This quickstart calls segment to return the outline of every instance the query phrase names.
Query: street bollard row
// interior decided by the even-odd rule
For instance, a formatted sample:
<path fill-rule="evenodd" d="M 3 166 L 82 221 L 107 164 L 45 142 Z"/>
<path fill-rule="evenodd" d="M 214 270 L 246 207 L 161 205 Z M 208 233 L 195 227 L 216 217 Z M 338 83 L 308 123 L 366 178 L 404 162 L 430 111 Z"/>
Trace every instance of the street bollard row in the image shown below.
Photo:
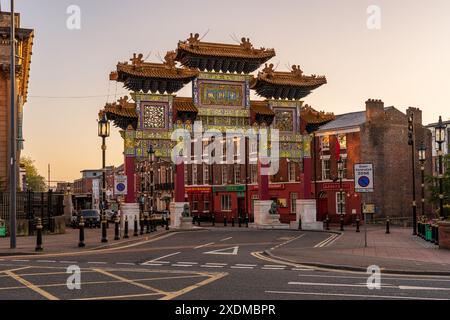
<path fill-rule="evenodd" d="M 389 215 L 386 220 L 386 234 L 390 234 L 390 222 Z"/>
<path fill-rule="evenodd" d="M 43 251 L 42 240 L 42 230 L 43 228 L 41 218 L 37 218 L 37 223 L 36 227 L 37 233 L 37 239 L 35 251 L 38 252 L 39 252 Z"/>
<path fill-rule="evenodd" d="M 359 233 L 360 233 L 360 221 L 359 214 L 356 219 L 356 232 Z"/>

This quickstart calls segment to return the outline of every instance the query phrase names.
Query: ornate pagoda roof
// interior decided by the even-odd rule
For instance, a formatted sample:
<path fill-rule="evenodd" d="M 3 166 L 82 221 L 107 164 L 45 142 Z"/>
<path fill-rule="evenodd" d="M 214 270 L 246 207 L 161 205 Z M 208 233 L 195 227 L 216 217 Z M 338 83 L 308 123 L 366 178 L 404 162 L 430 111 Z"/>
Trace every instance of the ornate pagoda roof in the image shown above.
<path fill-rule="evenodd" d="M 267 102 L 268 101 L 254 101 L 252 100 L 250 104 L 250 110 L 256 114 L 267 116 L 273 116 L 275 115 L 274 111 L 270 108 Z"/>
<path fill-rule="evenodd" d="M 299 100 L 305 97 L 311 93 L 311 91 L 327 83 L 326 77 L 313 75 L 309 76 L 304 75 L 299 66 L 293 66 L 291 72 L 276 72 L 272 63 L 268 67 L 267 63 L 265 67 L 258 75 L 258 76 L 251 81 L 251 88 L 255 90 L 258 95 L 266 98 L 267 99 L 280 99 Z"/>
<path fill-rule="evenodd" d="M 198 113 L 198 110 L 194 103 L 193 98 L 187 97 L 175 97 L 173 103 L 174 110 L 176 110 L 176 112 L 183 112 Z"/>
<path fill-rule="evenodd" d="M 182 88 L 199 74 L 197 70 L 186 68 L 177 68 L 176 63 L 174 59 L 176 54 L 174 51 L 170 51 L 166 54 L 164 63 L 156 63 L 144 62 L 142 53 L 138 55 L 134 54 L 130 64 L 127 62 L 117 64 L 117 71 L 110 73 L 110 80 L 114 80 L 119 82 L 123 82 L 125 87 L 130 90 L 137 92 L 142 91 L 146 93 L 150 92 L 163 94 L 167 92 L 169 94 L 176 92 Z"/>
<path fill-rule="evenodd" d="M 125 96 L 116 102 L 106 104 L 103 110 L 100 111 L 100 117 L 106 113 L 107 119 L 113 121 L 115 126 L 121 128 L 122 130 L 126 130 L 130 124 L 135 130 L 137 127 L 138 119 L 138 115 L 136 111 L 136 104 L 133 102 L 128 102 L 128 98 L 129 97 Z"/>
<path fill-rule="evenodd" d="M 323 124 L 333 120 L 335 120 L 336 116 L 332 113 L 326 113 L 323 111 L 317 111 L 307 104 L 301 108 L 301 118 L 309 124 Z"/>
<path fill-rule="evenodd" d="M 185 41 L 180 41 L 178 44 L 177 54 L 175 60 L 179 61 L 182 65 L 192 68 L 196 68 L 202 71 L 228 72 L 233 73 L 235 72 L 248 74 L 258 69 L 264 63 L 275 56 L 275 50 L 262 48 L 258 49 L 254 48 L 252 44 L 248 38 L 242 38 L 241 43 L 237 45 L 205 42 L 202 42 L 198 33 L 194 35 L 193 34 Z"/>

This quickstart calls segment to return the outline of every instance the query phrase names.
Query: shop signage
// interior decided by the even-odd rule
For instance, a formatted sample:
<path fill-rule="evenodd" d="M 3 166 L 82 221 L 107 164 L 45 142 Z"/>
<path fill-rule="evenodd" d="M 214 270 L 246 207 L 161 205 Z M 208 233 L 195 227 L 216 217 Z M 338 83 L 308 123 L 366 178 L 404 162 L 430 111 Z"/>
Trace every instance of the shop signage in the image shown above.
<path fill-rule="evenodd" d="M 233 185 L 229 186 L 217 186 L 213 188 L 213 192 L 245 192 L 245 185 L 240 186 L 236 185 Z"/>
<path fill-rule="evenodd" d="M 186 187 L 185 190 L 188 193 L 198 193 L 207 194 L 211 193 L 211 187 Z"/>
<path fill-rule="evenodd" d="M 325 191 L 339 191 L 340 189 L 340 183 L 338 182 L 332 182 L 328 183 L 323 183 L 322 190 Z M 353 183 L 349 182 L 343 182 L 342 185 L 343 190 L 351 190 L 353 187 Z"/>

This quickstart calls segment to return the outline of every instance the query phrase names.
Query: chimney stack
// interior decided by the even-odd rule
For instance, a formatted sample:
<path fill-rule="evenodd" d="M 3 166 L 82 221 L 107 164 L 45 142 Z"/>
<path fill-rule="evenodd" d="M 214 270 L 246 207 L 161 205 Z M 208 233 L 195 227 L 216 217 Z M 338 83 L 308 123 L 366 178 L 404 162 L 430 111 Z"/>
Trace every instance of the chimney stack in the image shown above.
<path fill-rule="evenodd" d="M 370 99 L 366 101 L 366 117 L 367 121 L 383 118 L 384 116 L 384 103 L 382 100 L 378 99 Z"/>

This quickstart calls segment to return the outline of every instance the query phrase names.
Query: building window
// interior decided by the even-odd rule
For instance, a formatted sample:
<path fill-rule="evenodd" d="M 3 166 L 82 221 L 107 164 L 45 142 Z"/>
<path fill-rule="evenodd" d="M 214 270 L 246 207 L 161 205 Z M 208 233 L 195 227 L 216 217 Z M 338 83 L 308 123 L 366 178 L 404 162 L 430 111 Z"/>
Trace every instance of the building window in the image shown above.
<path fill-rule="evenodd" d="M 257 183 L 257 165 L 251 165 L 251 183 Z"/>
<path fill-rule="evenodd" d="M 330 147 L 329 136 L 322 136 L 321 139 L 321 149 L 322 151 L 327 150 L 329 150 Z"/>
<path fill-rule="evenodd" d="M 342 176 L 344 180 L 345 179 L 347 178 L 347 157 L 346 155 L 342 155 L 343 168 L 343 172 Z"/>
<path fill-rule="evenodd" d="M 342 213 L 345 214 L 345 201 L 346 193 L 344 192 L 337 192 L 336 195 L 336 213 L 339 214 L 341 213 L 340 208 L 342 205 Z"/>
<path fill-rule="evenodd" d="M 185 185 L 188 185 L 188 167 L 185 163 L 184 165 L 184 179 Z"/>
<path fill-rule="evenodd" d="M 231 195 L 221 195 L 221 210 L 224 211 L 231 211 Z"/>
<path fill-rule="evenodd" d="M 198 197 L 197 195 L 193 195 L 192 202 L 192 210 L 193 212 L 197 212 L 198 210 Z"/>
<path fill-rule="evenodd" d="M 295 214 L 296 212 L 296 201 L 298 197 L 298 194 L 296 193 L 291 193 L 290 196 L 290 202 L 291 214 Z"/>
<path fill-rule="evenodd" d="M 198 176 L 197 165 L 193 164 L 195 165 L 192 165 L 192 183 L 193 185 L 197 185 L 198 181 Z"/>
<path fill-rule="evenodd" d="M 209 170 L 210 170 L 209 165 L 204 164 L 203 167 L 203 183 L 204 185 L 208 185 L 210 183 L 210 179 Z"/>
<path fill-rule="evenodd" d="M 209 212 L 210 210 L 210 202 L 209 198 L 205 198 L 204 201 L 204 212 Z"/>
<path fill-rule="evenodd" d="M 241 182 L 241 170 L 240 165 L 235 165 L 234 168 L 234 176 L 235 184 L 240 184 Z"/>
<path fill-rule="evenodd" d="M 329 158 L 327 159 L 323 159 L 322 162 L 322 180 L 330 180 L 330 160 Z"/>
<path fill-rule="evenodd" d="M 295 182 L 296 180 L 296 169 L 295 167 L 296 163 L 290 161 L 289 163 L 288 161 L 288 181 L 291 182 Z"/>
<path fill-rule="evenodd" d="M 223 165 L 221 166 L 222 170 L 222 184 L 227 184 L 228 180 L 227 167 L 226 165 Z"/>
<path fill-rule="evenodd" d="M 338 140 L 340 147 L 341 150 L 346 150 L 347 148 L 347 139 L 346 134 L 339 134 L 337 138 L 338 138 Z"/>

